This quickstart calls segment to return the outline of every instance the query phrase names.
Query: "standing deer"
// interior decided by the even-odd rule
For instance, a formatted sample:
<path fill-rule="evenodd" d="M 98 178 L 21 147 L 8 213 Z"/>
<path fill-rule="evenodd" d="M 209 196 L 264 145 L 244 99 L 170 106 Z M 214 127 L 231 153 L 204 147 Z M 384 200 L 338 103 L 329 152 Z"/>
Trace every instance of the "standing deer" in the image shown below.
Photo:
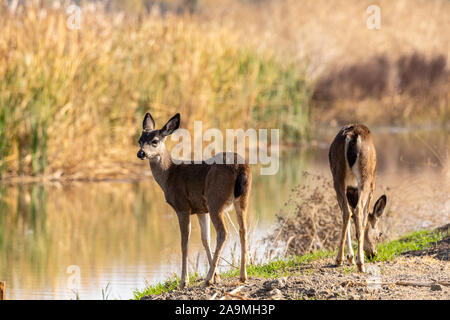
<path fill-rule="evenodd" d="M 146 113 L 143 122 L 143 130 L 139 141 L 140 149 L 136 156 L 143 160 L 148 158 L 153 177 L 163 190 L 166 200 L 176 212 L 181 233 L 182 269 L 180 287 L 184 288 L 187 277 L 188 246 L 191 228 L 190 216 L 197 214 L 201 230 L 201 239 L 206 252 L 210 268 L 205 280 L 205 286 L 220 280 L 215 270 L 228 234 L 224 219 L 227 210 L 234 204 L 240 229 L 241 258 L 240 281 L 245 282 L 247 278 L 246 267 L 247 245 L 247 210 L 251 186 L 252 174 L 248 164 L 238 164 L 239 156 L 235 153 L 219 153 L 213 158 L 221 162 L 208 160 L 200 164 L 192 163 L 175 164 L 165 146 L 165 138 L 180 127 L 180 115 L 176 114 L 159 130 L 155 130 L 155 123 L 150 113 Z M 210 217 L 216 230 L 217 236 L 216 250 L 213 258 L 210 249 Z M 233 161 L 227 160 L 231 157 Z"/>
<path fill-rule="evenodd" d="M 358 245 L 356 262 L 359 271 L 365 272 L 364 259 L 364 251 L 370 258 L 377 254 L 376 246 L 381 235 L 378 231 L 378 222 L 384 211 L 386 204 L 386 196 L 382 195 L 375 203 L 373 211 L 368 213 L 374 189 L 377 164 L 376 152 L 369 129 L 365 126 L 360 124 L 352 124 L 344 126 L 338 133 L 329 148 L 329 161 L 338 202 L 343 216 L 343 225 L 336 262 L 337 267 L 343 263 L 345 239 L 347 235 L 347 259 L 349 264 L 354 264 L 354 255 L 351 243 L 350 222 L 351 216 L 355 224 L 356 234 Z"/>

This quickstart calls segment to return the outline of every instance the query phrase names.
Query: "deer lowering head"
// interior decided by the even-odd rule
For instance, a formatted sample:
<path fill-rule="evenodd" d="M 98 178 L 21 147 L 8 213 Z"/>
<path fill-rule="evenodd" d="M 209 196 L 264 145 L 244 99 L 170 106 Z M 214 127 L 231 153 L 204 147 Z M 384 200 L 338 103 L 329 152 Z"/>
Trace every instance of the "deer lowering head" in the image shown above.
<path fill-rule="evenodd" d="M 372 257 L 377 254 L 377 244 L 381 235 L 378 230 L 378 222 L 384 211 L 387 199 L 383 194 L 376 202 L 371 213 L 369 209 L 373 194 L 377 164 L 376 152 L 369 129 L 365 126 L 358 124 L 351 124 L 343 127 L 335 137 L 330 147 L 329 154 L 329 161 L 338 202 L 343 216 L 343 226 L 335 265 L 341 265 L 344 258 L 344 244 L 347 236 L 347 259 L 350 264 L 354 264 L 354 256 L 351 244 L 350 217 L 354 220 L 358 245 L 356 262 L 359 270 L 365 273 L 364 258 L 364 251 L 367 256 Z"/>
<path fill-rule="evenodd" d="M 188 247 L 191 228 L 191 215 L 197 215 L 200 225 L 202 242 L 205 248 L 210 267 L 205 280 L 206 285 L 220 280 L 216 273 L 216 269 L 223 247 L 228 235 L 224 217 L 228 208 L 234 205 L 238 219 L 241 247 L 241 267 L 240 278 L 244 283 L 247 278 L 246 270 L 247 238 L 247 209 L 251 186 L 252 175 L 249 165 L 238 161 L 238 155 L 224 153 L 215 155 L 214 159 L 221 157 L 222 161 L 212 161 L 208 159 L 201 163 L 173 161 L 165 145 L 165 138 L 180 127 L 180 114 L 173 116 L 161 129 L 156 129 L 154 120 L 148 112 L 144 117 L 143 129 L 139 142 L 140 148 L 136 156 L 143 160 L 148 158 L 153 176 L 162 189 L 166 200 L 176 212 L 179 222 L 181 237 L 182 259 L 182 270 L 180 283 L 181 289 L 185 286 L 187 278 L 187 269 Z M 213 257 L 210 250 L 210 218 L 215 228 L 217 235 L 216 249 Z M 230 163 L 230 155 L 235 161 Z"/>

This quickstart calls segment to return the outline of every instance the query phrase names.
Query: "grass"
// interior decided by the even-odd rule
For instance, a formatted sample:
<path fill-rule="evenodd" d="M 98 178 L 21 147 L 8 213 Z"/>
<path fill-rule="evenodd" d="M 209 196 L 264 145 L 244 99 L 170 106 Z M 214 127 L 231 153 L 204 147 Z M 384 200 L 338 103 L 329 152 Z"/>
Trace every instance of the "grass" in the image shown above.
<path fill-rule="evenodd" d="M 175 274 L 174 276 L 164 281 L 153 285 L 149 285 L 144 289 L 142 291 L 136 290 L 133 292 L 134 296 L 135 299 L 139 299 L 144 296 L 154 294 L 161 294 L 161 293 L 170 291 L 175 289 L 179 286 L 180 282 L 180 278 Z M 189 274 L 189 283 L 193 283 L 199 279 L 199 275 L 197 273 L 193 274 Z"/>
<path fill-rule="evenodd" d="M 247 272 L 249 276 L 264 278 L 274 278 L 286 276 L 295 273 L 296 268 L 314 261 L 326 258 L 331 258 L 335 256 L 335 251 L 326 250 L 308 253 L 303 255 L 288 257 L 283 259 L 281 258 L 261 264 L 247 265 Z M 378 254 L 375 258 L 367 260 L 369 262 L 388 261 L 394 259 L 403 253 L 414 250 L 421 250 L 433 246 L 437 241 L 442 240 L 446 234 L 433 231 L 425 230 L 411 233 L 397 240 L 389 241 L 378 245 Z M 154 294 L 159 294 L 176 289 L 179 284 L 179 279 L 176 275 L 163 282 L 147 286 L 144 290 L 134 290 L 134 298 L 139 299 L 144 296 Z M 234 269 L 220 274 L 221 278 L 239 277 L 239 270 Z M 356 268 L 352 266 L 344 266 L 344 271 L 346 274 L 356 272 Z M 190 275 L 190 284 L 200 279 L 198 274 Z"/>
<path fill-rule="evenodd" d="M 410 251 L 421 250 L 428 248 L 432 246 L 438 241 L 442 240 L 446 233 L 442 233 L 426 230 L 411 233 L 399 239 L 383 243 L 378 245 L 378 252 L 377 256 L 373 258 L 368 260 L 369 262 L 386 261 L 392 260 L 403 253 Z"/>

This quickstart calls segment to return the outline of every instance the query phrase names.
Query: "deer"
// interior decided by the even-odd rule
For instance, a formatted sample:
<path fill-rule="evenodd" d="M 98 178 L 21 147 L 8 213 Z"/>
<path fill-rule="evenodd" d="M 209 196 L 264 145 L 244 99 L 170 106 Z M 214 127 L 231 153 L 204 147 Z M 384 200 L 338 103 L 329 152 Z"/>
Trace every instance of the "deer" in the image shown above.
<path fill-rule="evenodd" d="M 351 265 L 355 264 L 351 238 L 351 223 L 350 218 L 352 218 L 355 225 L 356 234 L 358 245 L 356 262 L 358 271 L 365 273 L 364 252 L 370 259 L 377 255 L 377 245 L 382 235 L 378 230 L 378 223 L 385 209 L 387 198 L 384 194 L 378 198 L 374 205 L 372 212 L 368 213 L 375 186 L 375 178 L 377 167 L 377 157 L 370 130 L 363 124 L 350 124 L 341 128 L 331 144 L 329 151 L 329 162 L 333 180 L 333 184 L 343 219 L 342 231 L 340 237 L 339 247 L 335 263 L 337 267 L 343 264 L 344 256 L 344 245 L 347 237 L 347 262 Z"/>
<path fill-rule="evenodd" d="M 144 116 L 142 133 L 139 139 L 139 150 L 136 156 L 143 160 L 148 159 L 151 171 L 154 178 L 163 191 L 166 201 L 175 211 L 178 219 L 181 236 L 182 268 L 180 282 L 181 290 L 185 287 L 187 279 L 187 268 L 189 240 L 191 231 L 191 216 L 197 215 L 201 231 L 201 238 L 209 264 L 209 270 L 205 278 L 204 287 L 219 282 L 220 278 L 216 270 L 228 233 L 224 218 L 230 208 L 234 205 L 238 221 L 241 250 L 240 281 L 244 283 L 247 279 L 246 265 L 247 253 L 247 212 L 251 188 L 252 174 L 250 167 L 238 154 L 229 152 L 216 154 L 215 156 L 200 163 L 174 160 L 165 145 L 165 139 L 180 127 L 180 113 L 175 114 L 161 129 L 155 129 L 155 121 L 148 111 Z M 217 233 L 215 253 L 213 257 L 210 250 L 210 219 Z"/>

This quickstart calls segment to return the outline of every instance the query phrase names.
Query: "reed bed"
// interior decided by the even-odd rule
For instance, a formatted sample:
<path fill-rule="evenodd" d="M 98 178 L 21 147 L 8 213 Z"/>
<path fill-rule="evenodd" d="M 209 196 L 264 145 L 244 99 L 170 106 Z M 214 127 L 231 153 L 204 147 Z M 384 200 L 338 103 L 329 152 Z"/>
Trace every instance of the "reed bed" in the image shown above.
<path fill-rule="evenodd" d="M 107 12 L 103 5 L 88 4 L 84 7 L 79 31 L 68 28 L 65 8 L 57 6 L 47 7 L 36 1 L 26 7 L 20 6 L 12 10 L 5 5 L 0 8 L 0 79 L 0 173 L 4 179 L 19 176 L 45 176 L 55 178 L 86 178 L 93 175 L 108 176 L 136 159 L 137 141 L 143 115 L 150 110 L 159 126 L 176 112 L 182 113 L 182 126 L 191 130 L 194 120 L 202 120 L 204 130 L 209 127 L 228 128 L 281 128 L 285 139 L 304 139 L 308 130 L 308 96 L 302 68 L 293 62 L 277 59 L 274 55 L 257 52 L 250 46 L 238 44 L 236 35 L 225 27 L 201 24 L 195 17 L 184 15 L 160 14 L 154 11 L 137 15 L 120 12 Z"/>
<path fill-rule="evenodd" d="M 66 2 L 50 1 L 31 1 L 12 9 L 3 2 L 0 6 L 0 80 L 0 179 L 10 179 L 27 176 L 60 179 L 86 179 L 136 175 L 142 170 L 135 164 L 136 142 L 143 114 L 150 109 L 159 125 L 176 111 L 182 113 L 182 127 L 192 129 L 194 120 L 203 120 L 203 128 L 280 128 L 282 143 L 303 141 L 311 135 L 312 123 L 336 126 L 355 121 L 370 125 L 447 125 L 450 121 L 450 19 L 450 2 L 442 0 L 381 0 L 377 2 L 381 12 L 381 30 L 370 30 L 366 27 L 368 0 L 301 0 L 222 1 L 204 0 L 112 1 L 83 2 L 80 31 L 67 28 Z"/>

